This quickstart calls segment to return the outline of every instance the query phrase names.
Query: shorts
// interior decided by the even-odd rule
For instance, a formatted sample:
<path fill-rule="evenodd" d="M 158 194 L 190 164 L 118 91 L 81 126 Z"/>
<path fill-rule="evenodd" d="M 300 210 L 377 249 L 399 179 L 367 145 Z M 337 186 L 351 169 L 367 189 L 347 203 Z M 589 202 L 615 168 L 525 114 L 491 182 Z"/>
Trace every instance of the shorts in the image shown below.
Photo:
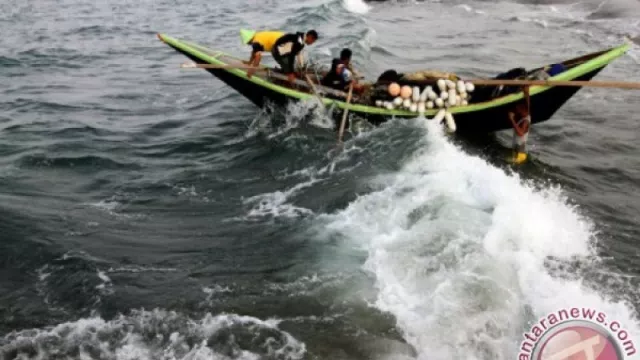
<path fill-rule="evenodd" d="M 281 69 L 283 73 L 287 74 L 294 73 L 295 63 L 295 57 L 291 59 L 290 54 L 283 56 L 282 56 L 277 52 L 277 48 L 274 46 L 271 53 L 272 53 L 274 60 L 279 64 Z"/>
<path fill-rule="evenodd" d="M 261 52 L 265 50 L 263 45 L 259 43 L 251 42 L 253 43 L 250 43 L 252 47 L 253 52 Z"/>
<path fill-rule="evenodd" d="M 528 139 L 528 133 L 526 133 L 522 136 L 517 136 L 516 134 L 515 141 L 517 146 L 521 147 L 525 146 Z"/>
<path fill-rule="evenodd" d="M 529 133 L 528 131 L 521 136 L 518 136 L 514 128 L 514 145 L 517 150 L 521 152 L 525 152 L 526 150 L 526 145 L 528 138 Z"/>

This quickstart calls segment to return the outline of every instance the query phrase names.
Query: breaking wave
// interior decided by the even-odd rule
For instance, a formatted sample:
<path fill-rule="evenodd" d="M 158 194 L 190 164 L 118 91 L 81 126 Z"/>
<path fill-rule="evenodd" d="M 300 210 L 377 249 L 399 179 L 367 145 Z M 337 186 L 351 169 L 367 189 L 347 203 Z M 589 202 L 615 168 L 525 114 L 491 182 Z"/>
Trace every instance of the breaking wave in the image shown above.
<path fill-rule="evenodd" d="M 26 330 L 10 333 L 0 340 L 0 359 L 37 359 L 52 358 L 165 360 L 182 359 L 244 359 L 248 360 L 261 359 L 301 359 L 306 351 L 305 344 L 295 339 L 288 333 L 278 328 L 279 320 L 272 319 L 264 320 L 252 317 L 229 314 L 214 315 L 208 314 L 199 319 L 193 319 L 176 312 L 156 309 L 152 311 L 138 310 L 127 316 L 123 315 L 111 321 L 107 321 L 99 317 L 85 318 L 73 322 L 63 323 L 49 328 Z"/>
<path fill-rule="evenodd" d="M 640 332 L 632 310 L 622 302 L 613 302 L 604 284 L 590 284 L 582 277 L 565 278 L 572 270 L 547 269 L 549 258 L 561 262 L 577 262 L 595 266 L 595 227 L 576 207 L 569 205 L 561 189 L 522 181 L 517 174 L 508 174 L 477 157 L 468 155 L 447 140 L 436 125 L 430 124 L 421 150 L 394 175 L 376 178 L 373 183 L 377 191 L 361 196 L 344 210 L 322 216 L 321 226 L 327 236 L 342 236 L 347 247 L 356 246 L 369 254 L 363 267 L 373 274 L 378 294 L 375 306 L 394 315 L 405 338 L 419 352 L 419 359 L 506 359 L 516 354 L 523 333 L 531 322 L 562 307 L 587 306 L 601 310 L 620 321 L 637 338 Z"/>

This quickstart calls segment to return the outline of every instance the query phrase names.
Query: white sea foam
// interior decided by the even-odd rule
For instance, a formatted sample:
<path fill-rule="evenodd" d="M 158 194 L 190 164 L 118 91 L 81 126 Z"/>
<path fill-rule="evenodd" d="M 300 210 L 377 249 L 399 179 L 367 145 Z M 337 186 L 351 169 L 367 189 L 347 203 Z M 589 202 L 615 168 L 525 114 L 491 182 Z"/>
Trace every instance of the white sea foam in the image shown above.
<path fill-rule="evenodd" d="M 362 248 L 369 254 L 364 267 L 374 275 L 378 294 L 376 307 L 394 314 L 406 340 L 416 348 L 420 359 L 512 359 L 517 353 L 523 333 L 532 320 L 563 307 L 589 306 L 606 312 L 609 318 L 616 318 L 640 342 L 640 332 L 630 307 L 607 299 L 603 293 L 583 286 L 582 280 L 567 280 L 554 277 L 544 266 L 548 256 L 562 260 L 586 259 L 593 254 L 594 231 L 589 220 L 582 217 L 576 208 L 568 205 L 560 188 L 538 189 L 476 157 L 468 155 L 450 143 L 437 126 L 429 126 L 423 150 L 406 163 L 394 176 L 377 179 L 379 190 L 359 198 L 342 211 L 320 218 L 327 235 L 342 234 L 348 245 Z"/>
<path fill-rule="evenodd" d="M 272 319 L 262 320 L 257 318 L 232 314 L 206 315 L 200 319 L 190 319 L 178 313 L 161 310 L 152 311 L 135 311 L 131 316 L 121 316 L 109 322 L 99 317 L 85 318 L 73 322 L 63 323 L 47 329 L 36 329 L 10 333 L 0 340 L 0 358 L 31 358 L 44 359 L 52 357 L 90 359 L 115 359 L 119 360 L 132 359 L 144 360 L 207 359 L 252 359 L 272 358 L 293 360 L 302 358 L 306 352 L 306 345 L 278 328 L 279 320 Z"/>
<path fill-rule="evenodd" d="M 297 102 L 289 102 L 285 110 L 284 117 L 284 122 L 278 120 L 279 116 L 275 118 L 269 112 L 273 110 L 279 110 L 279 108 L 268 105 L 256 116 L 248 126 L 245 138 L 252 137 L 261 134 L 265 134 L 269 139 L 278 138 L 287 133 L 291 130 L 306 125 L 310 125 L 318 128 L 329 129 L 334 127 L 334 121 L 326 113 L 332 108 L 322 104 L 316 96 L 309 99 Z"/>
<path fill-rule="evenodd" d="M 343 0 L 344 5 L 347 10 L 354 13 L 360 14 L 364 14 L 369 12 L 370 8 L 370 6 L 366 4 L 363 0 Z"/>
<path fill-rule="evenodd" d="M 278 190 L 274 192 L 257 195 L 244 200 L 244 204 L 253 204 L 252 209 L 248 212 L 247 218 L 260 218 L 268 216 L 277 217 L 297 217 L 303 215 L 308 215 L 314 213 L 309 209 L 297 206 L 288 202 L 290 198 L 302 190 L 311 186 L 319 180 L 311 178 L 310 180 L 303 182 L 283 191 Z"/>

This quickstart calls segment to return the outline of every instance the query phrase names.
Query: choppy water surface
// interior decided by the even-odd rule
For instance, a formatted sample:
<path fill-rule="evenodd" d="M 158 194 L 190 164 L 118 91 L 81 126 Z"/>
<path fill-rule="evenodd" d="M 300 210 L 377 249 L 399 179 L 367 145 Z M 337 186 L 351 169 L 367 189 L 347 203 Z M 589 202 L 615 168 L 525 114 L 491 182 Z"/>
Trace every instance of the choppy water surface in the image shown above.
<path fill-rule="evenodd" d="M 21 2 L 10 0 L 1 5 L 0 80 L 0 358 L 17 359 L 512 359 L 524 333 L 538 318 L 563 307 L 590 306 L 619 321 L 640 347 L 638 231 L 640 165 L 638 91 L 583 89 L 548 122 L 536 127 L 531 134 L 533 162 L 514 171 L 491 154 L 496 142 L 453 140 L 422 120 L 396 121 L 348 140 L 342 153 L 334 155 L 335 135 L 325 130 L 327 119 L 307 104 L 290 107 L 283 116 L 270 117 L 204 71 L 178 68 L 186 59 L 156 39 L 156 31 L 248 56 L 250 50 L 239 43 L 238 28 L 317 29 L 322 37 L 308 54 L 324 62 L 346 45 L 354 49 L 356 66 L 371 78 L 388 69 L 444 69 L 468 76 L 489 76 L 517 66 L 532 67 L 620 44 L 625 34 L 640 34 L 638 1 L 580 2 L 551 1 L 467 2 L 253 1 Z M 638 80 L 638 46 L 604 70 L 597 79 Z"/>

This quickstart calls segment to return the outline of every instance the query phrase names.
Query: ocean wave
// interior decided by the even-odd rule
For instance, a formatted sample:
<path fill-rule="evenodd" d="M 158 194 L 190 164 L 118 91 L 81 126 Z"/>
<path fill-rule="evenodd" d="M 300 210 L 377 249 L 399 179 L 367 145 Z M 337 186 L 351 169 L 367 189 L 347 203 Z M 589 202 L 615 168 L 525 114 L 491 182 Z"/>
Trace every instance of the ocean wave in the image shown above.
<path fill-rule="evenodd" d="M 467 155 L 448 141 L 436 124 L 428 123 L 423 149 L 414 155 L 395 176 L 379 178 L 379 188 L 358 198 L 345 209 L 319 217 L 319 224 L 329 237 L 340 233 L 349 246 L 357 246 L 369 252 L 363 268 L 375 275 L 378 294 L 376 307 L 394 314 L 406 340 L 416 348 L 419 359 L 468 357 L 499 358 L 515 353 L 521 332 L 528 322 L 564 306 L 590 306 L 602 310 L 624 322 L 630 333 L 639 334 L 633 315 L 633 309 L 611 295 L 601 284 L 583 284 L 588 277 L 564 280 L 559 278 L 560 268 L 545 270 L 545 261 L 552 256 L 564 262 L 578 259 L 593 266 L 595 231 L 593 223 L 583 216 L 577 208 L 569 204 L 561 190 L 523 183 L 519 176 L 506 174 L 481 159 Z"/>
<path fill-rule="evenodd" d="M 106 56 L 94 54 L 87 54 L 74 49 L 59 47 L 45 49 L 41 48 L 33 48 L 18 52 L 16 60 L 18 60 L 22 66 L 27 66 L 30 68 L 48 68 L 71 69 L 79 69 L 86 68 L 86 63 L 95 63 L 100 60 L 104 60 Z"/>
<path fill-rule="evenodd" d="M 85 25 L 83 26 L 76 27 L 64 32 L 62 32 L 62 36 L 70 37 L 73 36 L 101 36 L 99 35 L 108 36 L 112 36 L 116 33 L 120 32 L 125 33 L 132 30 L 127 27 L 115 25 L 110 26 L 108 25 Z"/>
<path fill-rule="evenodd" d="M 0 109 L 1 109 L 7 112 L 19 113 L 32 112 L 39 112 L 48 114 L 60 111 L 78 111 L 87 109 L 88 107 L 77 104 L 68 104 L 50 101 L 44 101 L 39 99 L 19 97 L 15 99 L 7 102 L 0 103 Z"/>
<path fill-rule="evenodd" d="M 370 11 L 370 7 L 365 0 L 343 0 L 343 5 L 348 11 L 359 14 L 365 14 Z"/>
<path fill-rule="evenodd" d="M 19 161 L 19 166 L 23 168 L 40 168 L 44 167 L 49 168 L 84 169 L 94 169 L 105 170 L 109 169 L 113 170 L 118 169 L 138 169 L 142 168 L 137 163 L 129 161 L 117 160 L 113 157 L 106 155 L 89 155 L 63 156 L 53 156 L 47 153 L 39 153 L 22 156 Z"/>
<path fill-rule="evenodd" d="M 614 0 L 607 1 L 603 1 L 598 4 L 595 10 L 594 10 L 585 18 L 591 20 L 620 19 L 629 18 L 638 18 L 640 15 L 640 2 L 636 1 Z"/>
<path fill-rule="evenodd" d="M 234 359 L 251 360 L 262 359 L 295 360 L 302 359 L 306 352 L 305 344 L 295 339 L 292 335 L 278 327 L 281 320 L 272 319 L 262 320 L 254 317 L 232 314 L 206 315 L 198 319 L 193 319 L 180 313 L 159 309 L 151 311 L 137 310 L 109 321 L 99 317 L 86 318 L 41 329 L 32 329 L 13 332 L 0 339 L 0 354 L 4 358 L 44 358 L 53 356 L 78 357 L 85 359 L 146 359 L 163 360 L 215 358 L 229 360 Z"/>

